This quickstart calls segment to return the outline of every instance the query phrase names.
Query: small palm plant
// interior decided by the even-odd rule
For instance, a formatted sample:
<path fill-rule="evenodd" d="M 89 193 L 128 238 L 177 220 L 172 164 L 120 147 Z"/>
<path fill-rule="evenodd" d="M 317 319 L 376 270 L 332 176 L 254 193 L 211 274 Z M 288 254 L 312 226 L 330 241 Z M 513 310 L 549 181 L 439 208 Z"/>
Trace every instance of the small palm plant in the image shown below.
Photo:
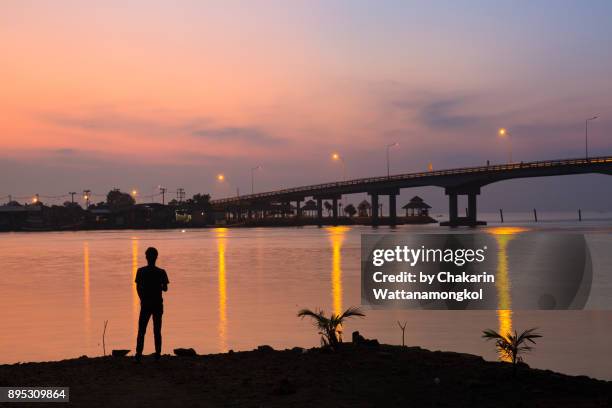
<path fill-rule="evenodd" d="M 488 340 L 495 340 L 496 347 L 500 353 L 506 360 L 511 362 L 513 366 L 513 371 L 516 371 L 516 364 L 523 361 L 522 355 L 532 350 L 533 348 L 530 344 L 536 344 L 535 339 L 543 337 L 536 332 L 537 328 L 532 328 L 522 332 L 519 336 L 515 329 L 514 335 L 510 332 L 505 335 L 503 335 L 491 329 L 484 330 L 482 337 Z"/>
<path fill-rule="evenodd" d="M 311 317 L 321 336 L 321 345 L 336 350 L 338 346 L 342 341 L 342 336 L 341 326 L 347 318 L 358 316 L 359 317 L 363 317 L 366 315 L 357 307 L 350 307 L 341 314 L 336 314 L 332 313 L 330 317 L 326 317 L 323 311 L 319 310 L 314 312 L 308 309 L 303 309 L 299 311 L 297 316 L 302 318 L 307 317 Z"/>

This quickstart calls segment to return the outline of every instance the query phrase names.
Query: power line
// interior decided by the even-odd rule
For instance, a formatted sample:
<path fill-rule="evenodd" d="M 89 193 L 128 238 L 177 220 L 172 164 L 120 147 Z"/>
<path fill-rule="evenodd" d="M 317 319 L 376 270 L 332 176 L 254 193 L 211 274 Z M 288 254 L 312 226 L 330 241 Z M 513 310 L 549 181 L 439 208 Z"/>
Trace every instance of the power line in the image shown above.
<path fill-rule="evenodd" d="M 40 200 L 47 200 L 51 201 L 55 200 L 70 199 L 71 204 L 75 202 L 76 191 L 72 191 L 62 194 L 40 194 L 36 193 L 28 196 L 15 196 L 11 194 L 0 196 L 0 200 L 17 201 L 32 201 L 36 202 Z M 175 190 L 170 190 L 164 187 L 160 187 L 158 192 L 141 196 L 149 200 L 153 200 L 157 197 L 161 197 L 162 204 L 165 204 L 166 194 L 175 194 L 177 201 L 181 202 L 185 201 L 186 193 L 184 188 L 178 188 Z M 93 198 L 106 198 L 108 194 L 97 193 L 85 188 L 82 192 L 82 196 L 88 207 Z M 116 187 L 114 190 L 119 191 Z"/>
<path fill-rule="evenodd" d="M 177 196 L 177 200 L 178 202 L 182 202 L 184 200 L 185 196 L 185 192 L 183 188 L 178 188 L 176 192 Z"/>

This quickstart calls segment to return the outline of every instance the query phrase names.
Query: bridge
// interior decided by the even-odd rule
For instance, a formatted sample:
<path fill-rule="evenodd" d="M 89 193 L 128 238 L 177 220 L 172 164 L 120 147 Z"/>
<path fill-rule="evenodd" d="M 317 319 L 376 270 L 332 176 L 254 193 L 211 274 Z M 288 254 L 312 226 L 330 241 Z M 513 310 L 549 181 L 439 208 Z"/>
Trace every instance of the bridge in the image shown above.
<path fill-rule="evenodd" d="M 316 202 L 317 217 L 321 225 L 323 212 L 322 201 L 332 200 L 332 218 L 338 220 L 338 201 L 344 194 L 367 193 L 371 198 L 371 217 L 372 225 L 376 225 L 380 222 L 379 211 L 379 196 L 388 196 L 389 204 L 389 223 L 393 225 L 397 221 L 396 206 L 396 197 L 402 188 L 437 186 L 445 189 L 445 193 L 449 198 L 449 221 L 441 224 L 451 226 L 473 226 L 486 224 L 477 220 L 477 197 L 481 191 L 481 187 L 492 183 L 510 179 L 594 173 L 612 175 L 612 156 L 553 160 L 501 164 L 431 171 L 341 181 L 305 186 L 211 200 L 212 207 L 238 218 L 250 218 L 253 213 L 273 204 L 289 207 L 292 202 L 296 203 L 296 218 L 301 216 L 301 202 L 311 196 Z M 467 214 L 463 217 L 458 214 L 458 199 L 459 195 L 466 195 L 468 200 Z"/>

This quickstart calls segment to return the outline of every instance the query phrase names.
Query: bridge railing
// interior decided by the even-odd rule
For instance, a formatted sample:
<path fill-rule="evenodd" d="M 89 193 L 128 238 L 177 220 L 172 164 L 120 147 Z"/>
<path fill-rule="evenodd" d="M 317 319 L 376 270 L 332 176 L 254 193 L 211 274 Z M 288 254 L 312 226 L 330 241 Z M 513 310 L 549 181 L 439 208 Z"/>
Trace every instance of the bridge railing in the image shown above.
<path fill-rule="evenodd" d="M 211 200 L 211 204 L 220 204 L 239 201 L 254 200 L 274 196 L 282 196 L 331 188 L 348 187 L 363 184 L 368 184 L 387 181 L 396 181 L 409 180 L 417 178 L 438 177 L 443 176 L 467 174 L 483 172 L 491 172 L 506 171 L 520 169 L 567 166 L 598 164 L 612 162 L 612 156 L 604 156 L 600 157 L 551 160 L 502 164 L 428 171 L 424 172 L 409 173 L 387 176 L 381 176 L 318 184 L 240 196 L 230 197 L 222 199 Z"/>

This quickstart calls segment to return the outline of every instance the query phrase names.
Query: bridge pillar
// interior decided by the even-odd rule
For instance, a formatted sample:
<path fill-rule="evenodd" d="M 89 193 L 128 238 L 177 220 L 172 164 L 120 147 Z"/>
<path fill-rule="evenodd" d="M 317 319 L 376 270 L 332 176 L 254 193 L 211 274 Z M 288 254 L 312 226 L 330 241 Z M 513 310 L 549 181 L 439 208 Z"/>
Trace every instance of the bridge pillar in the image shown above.
<path fill-rule="evenodd" d="M 458 198 L 456 193 L 450 193 L 449 195 L 448 193 L 449 199 L 449 222 L 452 224 L 457 222 L 458 216 Z"/>
<path fill-rule="evenodd" d="M 389 194 L 389 219 L 390 225 L 396 225 L 397 221 L 396 210 L 396 195 L 394 194 Z"/>
<path fill-rule="evenodd" d="M 332 201 L 332 213 L 334 224 L 335 225 L 337 225 L 338 215 L 338 200 L 337 198 L 333 198 Z"/>
<path fill-rule="evenodd" d="M 378 198 L 382 195 L 389 195 L 389 219 L 388 223 L 391 225 L 395 225 L 397 222 L 396 197 L 400 192 L 400 188 L 387 188 L 385 189 L 379 189 L 367 192 L 371 197 L 371 215 L 372 213 L 371 221 L 373 226 L 377 226 L 381 221 L 382 215 L 381 206 Z"/>
<path fill-rule="evenodd" d="M 291 207 L 291 201 L 287 201 L 284 206 L 283 209 L 282 219 L 283 218 L 289 218 L 292 212 Z"/>
<path fill-rule="evenodd" d="M 338 201 L 341 197 L 341 194 L 326 194 L 324 195 L 313 196 L 317 201 L 317 210 L 318 224 L 319 226 L 323 225 L 323 200 L 331 200 L 333 204 L 332 205 L 332 220 L 335 226 L 338 216 Z"/>
<path fill-rule="evenodd" d="M 377 226 L 379 221 L 379 202 L 378 197 L 379 199 L 378 193 L 370 193 L 371 199 L 371 216 L 372 226 Z"/>
<path fill-rule="evenodd" d="M 469 221 L 475 225 L 476 225 L 477 202 L 475 193 L 470 193 L 472 194 L 468 194 L 468 215 Z"/>
<path fill-rule="evenodd" d="M 460 187 L 445 188 L 445 192 L 449 197 L 449 221 L 440 223 L 441 226 L 449 226 L 453 227 L 460 226 L 469 226 L 486 225 L 486 222 L 477 220 L 477 197 L 480 193 L 480 186 L 462 186 Z M 468 195 L 468 205 L 466 217 L 460 217 L 458 214 L 458 195 Z"/>
<path fill-rule="evenodd" d="M 301 200 L 299 199 L 297 199 L 296 202 L 296 218 L 300 218 L 302 214 L 302 211 L 300 205 Z"/>

